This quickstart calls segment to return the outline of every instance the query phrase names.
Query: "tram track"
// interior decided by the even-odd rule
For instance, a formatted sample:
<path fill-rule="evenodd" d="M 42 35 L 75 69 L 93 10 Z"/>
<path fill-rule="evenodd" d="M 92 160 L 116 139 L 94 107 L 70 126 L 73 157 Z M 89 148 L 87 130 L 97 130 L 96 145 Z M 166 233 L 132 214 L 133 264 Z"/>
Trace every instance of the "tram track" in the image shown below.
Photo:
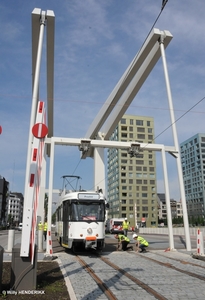
<path fill-rule="evenodd" d="M 137 253 L 136 254 L 141 256 L 144 259 L 149 260 L 160 265 L 174 270 L 180 272 L 189 276 L 194 277 L 203 281 L 205 281 L 205 276 L 200 275 L 186 270 L 184 270 L 175 266 L 170 263 L 165 263 L 160 261 L 147 256 L 141 255 Z M 178 261 L 182 263 L 183 264 L 189 264 L 193 266 L 201 267 L 201 266 L 184 261 L 179 260 L 172 258 L 172 260 Z"/>
<path fill-rule="evenodd" d="M 177 251 L 168 253 L 159 251 L 149 251 L 145 254 L 138 253 L 131 251 L 116 251 L 112 249 L 104 252 L 86 251 L 81 251 L 74 254 L 69 251 L 68 258 L 66 254 L 62 254 L 62 261 L 66 269 L 66 276 L 68 276 L 70 281 L 71 293 L 75 294 L 77 300 L 86 299 L 97 299 L 106 298 L 110 300 L 119 299 L 117 300 L 145 298 L 151 300 L 158 299 L 168 300 L 173 299 L 181 300 L 190 298 L 200 300 L 205 299 L 205 277 L 204 272 L 205 266 L 205 262 L 201 261 L 194 261 L 189 255 Z"/>
<path fill-rule="evenodd" d="M 118 251 L 112 251 L 99 252 L 91 251 L 81 251 L 74 254 L 69 251 L 69 257 L 64 256 L 64 262 L 70 282 L 73 292 L 76 296 L 76 300 L 87 299 L 97 299 L 106 298 L 110 300 L 119 299 L 117 300 L 145 298 L 151 300 L 158 299 L 168 300 L 173 299 L 188 299 L 192 294 L 192 299 L 200 300 L 205 299 L 205 276 L 204 274 L 205 264 L 204 260 L 196 261 L 190 255 L 176 251 L 176 252 L 149 251 L 145 254 L 131 251 Z"/>
<path fill-rule="evenodd" d="M 136 284 L 144 290 L 149 294 L 155 297 L 155 299 L 162 300 L 169 300 L 161 294 L 156 291 L 143 282 L 137 278 L 133 276 L 112 262 L 107 259 L 103 256 L 96 254 L 94 256 L 102 261 L 121 274 L 129 279 L 134 283 Z M 99 287 L 107 297 L 110 300 L 117 300 L 116 296 L 115 296 L 107 285 L 96 275 L 94 270 L 78 255 L 76 255 L 76 257 L 79 262 L 83 267 L 95 281 Z"/>
<path fill-rule="evenodd" d="M 113 277 L 117 278 L 123 282 L 127 282 L 126 278 L 130 280 L 130 283 L 128 283 L 130 290 L 135 291 L 136 287 L 134 287 L 132 283 L 137 284 L 135 285 L 142 289 L 151 296 L 153 296 L 149 299 L 167 300 L 171 298 L 167 298 L 167 294 L 161 293 L 159 287 L 155 290 L 154 286 L 145 280 L 143 276 L 139 279 L 133 272 L 133 268 L 125 270 L 120 263 L 119 265 L 112 261 L 112 259 L 109 255 L 108 258 L 101 254 L 93 253 L 88 257 L 83 255 L 83 253 L 77 253 L 76 258 L 80 264 L 83 268 L 92 278 L 98 286 L 102 292 L 110 300 L 117 300 L 118 298 L 116 294 L 112 284 L 110 284 L 110 279 L 112 282 L 112 278 L 108 276 L 109 277 L 104 280 L 98 276 L 102 276 L 99 271 L 99 263 L 97 263 L 98 267 L 96 269 L 96 259 L 97 259 L 104 263 L 117 272 Z M 166 268 L 172 269 L 178 273 L 182 273 L 188 276 L 199 280 L 205 282 L 205 276 L 197 274 L 197 269 L 193 272 L 184 269 L 173 265 L 174 261 L 183 265 L 181 266 L 188 265 L 202 269 L 205 269 L 205 267 L 188 261 L 177 258 L 169 257 L 154 253 L 150 253 L 157 257 L 153 258 L 143 254 L 132 252 L 125 252 L 133 257 L 137 256 L 144 260 L 150 261 L 150 266 L 152 262 L 153 263 Z M 106 272 L 106 267 L 101 266 L 103 272 Z M 167 260 L 167 262 L 160 261 L 160 257 Z M 138 275 L 140 274 L 141 269 L 136 270 Z M 107 272 L 111 274 L 110 268 Z M 116 254 L 121 256 L 121 253 Z M 169 261 L 172 260 L 173 264 Z M 156 268 L 153 265 L 152 268 Z M 123 288 L 121 292 L 123 293 Z M 159 260 L 156 258 L 159 257 Z M 110 290 L 113 288 L 113 291 Z M 99 273 L 98 275 L 95 273 Z"/>
<path fill-rule="evenodd" d="M 79 262 L 82 266 L 89 274 L 94 280 L 97 284 L 98 286 L 107 297 L 110 300 L 117 300 L 117 298 L 115 296 L 106 284 L 96 275 L 94 271 L 81 257 L 77 255 L 76 257 Z"/>
<path fill-rule="evenodd" d="M 156 291 L 150 287 L 140 280 L 130 274 L 113 263 L 109 261 L 109 260 L 104 257 L 100 257 L 100 259 L 104 261 L 105 263 L 109 265 L 113 268 L 118 271 L 125 276 L 138 285 L 142 288 L 147 292 L 152 295 L 157 299 L 162 300 L 168 300 L 164 296 L 160 294 Z"/>
<path fill-rule="evenodd" d="M 162 254 L 156 253 L 157 252 L 153 253 L 158 256 L 159 256 L 170 259 L 171 260 L 179 262 L 182 264 L 187 264 L 192 266 L 197 267 L 204 269 L 205 269 L 205 266 L 203 266 L 199 264 L 194 263 L 180 259 L 175 258 L 166 256 Z"/>

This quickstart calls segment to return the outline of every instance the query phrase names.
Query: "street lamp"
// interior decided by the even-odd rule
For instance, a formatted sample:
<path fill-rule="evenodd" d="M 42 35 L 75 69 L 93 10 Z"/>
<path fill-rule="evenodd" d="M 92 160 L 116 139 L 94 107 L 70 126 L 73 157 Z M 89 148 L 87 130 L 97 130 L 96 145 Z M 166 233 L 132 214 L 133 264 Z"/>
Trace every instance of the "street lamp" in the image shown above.
<path fill-rule="evenodd" d="M 137 205 L 135 200 L 135 228 L 138 229 L 137 218 Z"/>

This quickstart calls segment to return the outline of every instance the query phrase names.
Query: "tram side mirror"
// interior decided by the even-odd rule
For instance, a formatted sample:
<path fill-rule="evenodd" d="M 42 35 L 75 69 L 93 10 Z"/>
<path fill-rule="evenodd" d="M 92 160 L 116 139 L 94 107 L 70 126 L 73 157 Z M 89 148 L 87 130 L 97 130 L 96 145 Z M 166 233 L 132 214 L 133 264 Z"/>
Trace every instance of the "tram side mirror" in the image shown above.
<path fill-rule="evenodd" d="M 106 208 L 109 209 L 109 203 L 106 203 Z"/>

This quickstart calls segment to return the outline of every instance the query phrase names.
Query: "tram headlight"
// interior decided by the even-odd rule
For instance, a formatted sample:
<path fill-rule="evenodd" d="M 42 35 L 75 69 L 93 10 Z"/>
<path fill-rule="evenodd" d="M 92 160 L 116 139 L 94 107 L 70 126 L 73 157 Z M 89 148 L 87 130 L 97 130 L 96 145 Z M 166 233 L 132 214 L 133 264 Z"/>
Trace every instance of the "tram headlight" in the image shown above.
<path fill-rule="evenodd" d="M 91 234 L 93 232 L 92 228 L 88 228 L 87 230 L 88 234 Z"/>

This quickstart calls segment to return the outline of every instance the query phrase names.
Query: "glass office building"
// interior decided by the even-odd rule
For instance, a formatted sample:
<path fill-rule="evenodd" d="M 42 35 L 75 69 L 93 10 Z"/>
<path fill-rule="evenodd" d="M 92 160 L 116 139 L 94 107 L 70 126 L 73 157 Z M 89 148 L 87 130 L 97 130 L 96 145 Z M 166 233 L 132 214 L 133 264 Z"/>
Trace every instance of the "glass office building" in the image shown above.
<path fill-rule="evenodd" d="M 189 217 L 200 218 L 204 219 L 205 215 L 204 211 L 205 199 L 205 134 L 197 134 L 180 144 L 181 158 L 182 167 L 185 192 L 188 213 Z"/>

